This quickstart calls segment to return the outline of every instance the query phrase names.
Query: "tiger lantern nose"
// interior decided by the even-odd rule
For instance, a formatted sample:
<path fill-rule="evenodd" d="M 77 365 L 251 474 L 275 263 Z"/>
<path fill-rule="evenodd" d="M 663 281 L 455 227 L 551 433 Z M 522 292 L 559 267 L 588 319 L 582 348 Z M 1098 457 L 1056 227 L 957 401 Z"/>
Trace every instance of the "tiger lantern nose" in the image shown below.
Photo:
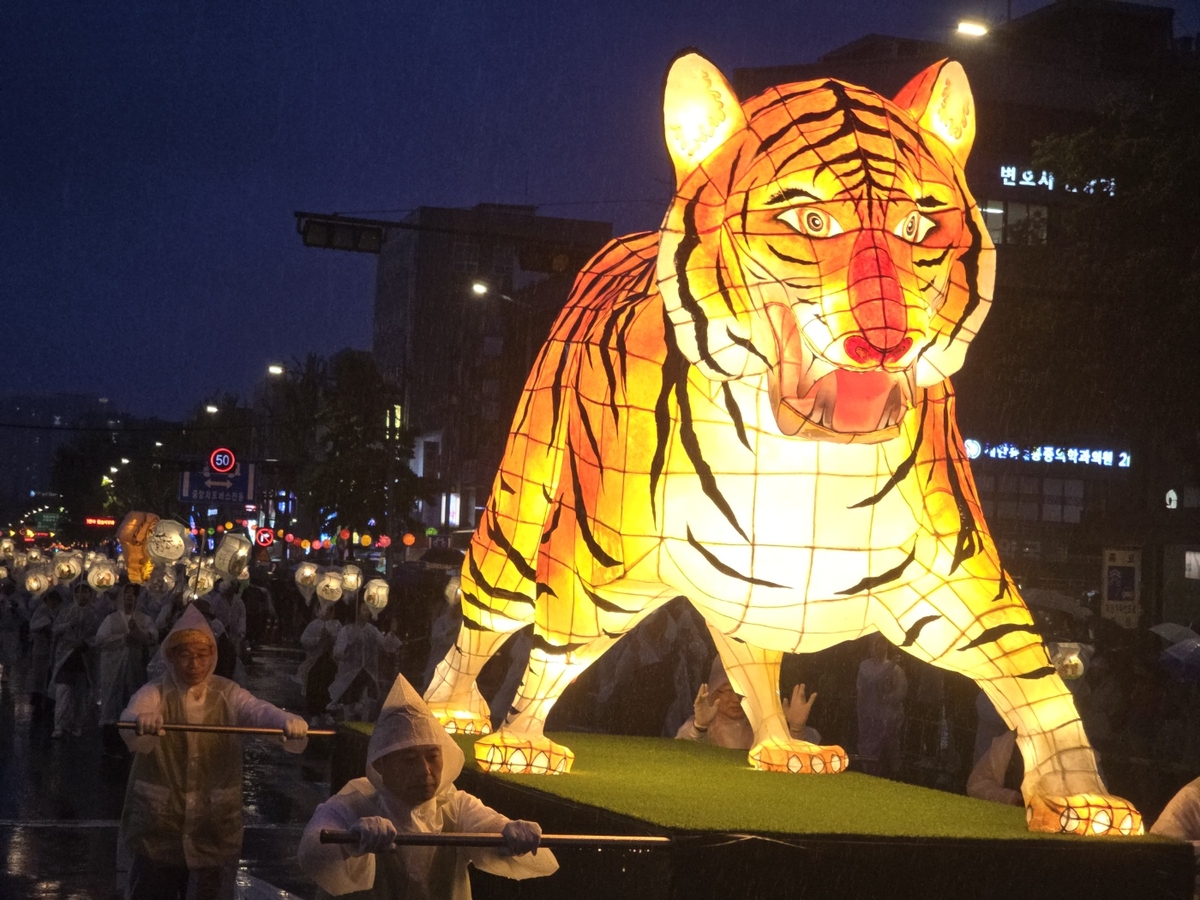
<path fill-rule="evenodd" d="M 895 267 L 881 233 L 873 229 L 863 229 L 856 238 L 848 269 L 848 289 L 851 311 L 860 332 L 845 338 L 843 349 L 851 361 L 870 366 L 877 366 L 898 362 L 909 350 L 914 342 L 907 336 L 908 324 L 903 295 Z"/>

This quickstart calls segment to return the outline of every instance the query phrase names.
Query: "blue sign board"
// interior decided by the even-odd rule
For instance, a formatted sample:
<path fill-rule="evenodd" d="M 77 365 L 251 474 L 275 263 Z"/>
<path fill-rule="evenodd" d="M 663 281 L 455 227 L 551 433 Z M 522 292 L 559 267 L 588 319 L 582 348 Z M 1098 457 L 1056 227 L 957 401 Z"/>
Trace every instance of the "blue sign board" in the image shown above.
<path fill-rule="evenodd" d="M 180 482 L 179 501 L 187 503 L 227 502 L 242 504 L 256 502 L 255 485 L 255 464 L 238 461 L 231 471 L 223 473 L 214 472 L 208 465 L 204 465 L 201 469 L 182 473 Z"/>

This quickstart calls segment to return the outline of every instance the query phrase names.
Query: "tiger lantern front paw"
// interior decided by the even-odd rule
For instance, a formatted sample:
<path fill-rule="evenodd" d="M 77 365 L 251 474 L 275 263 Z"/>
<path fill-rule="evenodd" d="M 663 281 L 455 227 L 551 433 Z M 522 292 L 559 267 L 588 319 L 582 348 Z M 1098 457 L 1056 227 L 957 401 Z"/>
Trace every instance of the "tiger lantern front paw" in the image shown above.
<path fill-rule="evenodd" d="M 848 756 L 839 745 L 823 746 L 796 740 L 782 740 L 773 738 L 758 743 L 749 751 L 748 760 L 753 768 L 765 771 L 811 774 L 836 774 L 846 770 L 849 764 Z"/>
<path fill-rule="evenodd" d="M 464 703 L 426 701 L 430 711 L 449 734 L 472 734 L 487 735 L 492 732 L 490 713 L 486 704 L 476 691 L 470 702 Z"/>
<path fill-rule="evenodd" d="M 1142 816 L 1131 803 L 1121 798 L 1098 793 L 1086 793 L 1067 796 L 1045 796 L 1035 795 L 1026 806 L 1026 818 L 1029 831 L 1053 833 L 1068 833 L 1086 836 L 1101 835 L 1139 835 L 1144 833 Z"/>
<path fill-rule="evenodd" d="M 501 731 L 476 741 L 474 750 L 477 763 L 483 771 L 513 774 L 564 774 L 570 771 L 575 755 L 570 749 L 543 736 L 522 736 Z"/>

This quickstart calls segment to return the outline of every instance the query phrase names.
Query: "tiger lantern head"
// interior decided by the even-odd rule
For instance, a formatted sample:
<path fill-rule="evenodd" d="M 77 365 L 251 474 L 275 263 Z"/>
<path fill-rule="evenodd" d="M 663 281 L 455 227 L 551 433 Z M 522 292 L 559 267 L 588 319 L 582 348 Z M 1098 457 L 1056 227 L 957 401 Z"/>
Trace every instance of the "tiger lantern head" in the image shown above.
<path fill-rule="evenodd" d="M 863 88 L 830 80 L 781 85 L 741 104 L 720 72 L 701 55 L 689 51 L 676 59 L 667 76 L 664 101 L 665 136 L 678 186 L 663 225 L 657 263 L 658 284 L 680 349 L 689 362 L 715 382 L 767 374 L 774 417 L 783 434 L 816 440 L 874 442 L 894 437 L 919 388 L 935 385 L 958 370 L 991 302 L 995 250 L 962 173 L 975 134 L 975 108 L 965 73 L 957 62 L 941 62 L 920 73 L 890 102 Z"/>

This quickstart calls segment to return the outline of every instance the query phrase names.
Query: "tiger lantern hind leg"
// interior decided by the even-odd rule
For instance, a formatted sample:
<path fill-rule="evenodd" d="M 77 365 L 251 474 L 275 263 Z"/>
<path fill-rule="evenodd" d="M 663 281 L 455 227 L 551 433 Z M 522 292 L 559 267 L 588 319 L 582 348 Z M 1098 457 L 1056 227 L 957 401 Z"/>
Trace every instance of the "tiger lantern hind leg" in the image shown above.
<path fill-rule="evenodd" d="M 984 552 L 966 560 L 949 576 L 940 573 L 953 564 L 946 560 L 909 585 L 873 596 L 872 619 L 885 637 L 918 659 L 973 679 L 1007 723 L 1015 732 L 1026 770 L 1021 786 L 1030 830 L 1086 834 L 1143 834 L 1142 816 L 1130 802 L 1108 794 L 1098 771 L 1096 760 L 1072 696 L 1052 665 L 1032 616 L 999 564 L 990 538 Z M 937 549 L 944 558 L 952 551 L 943 544 Z"/>
<path fill-rule="evenodd" d="M 849 757 L 839 745 L 823 746 L 792 738 L 779 698 L 780 667 L 783 655 L 781 651 L 766 650 L 726 636 L 710 625 L 709 630 L 717 647 L 727 674 L 735 690 L 743 697 L 742 704 L 754 732 L 755 739 L 747 758 L 751 767 L 764 771 L 816 774 L 837 774 L 849 768 Z"/>

